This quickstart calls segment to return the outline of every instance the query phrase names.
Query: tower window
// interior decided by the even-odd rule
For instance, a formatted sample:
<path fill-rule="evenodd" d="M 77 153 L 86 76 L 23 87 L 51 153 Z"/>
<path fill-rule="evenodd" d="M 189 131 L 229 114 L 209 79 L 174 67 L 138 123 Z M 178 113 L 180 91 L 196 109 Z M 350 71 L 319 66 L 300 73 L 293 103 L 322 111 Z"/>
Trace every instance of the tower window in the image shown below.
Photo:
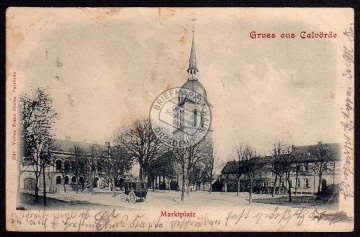
<path fill-rule="evenodd" d="M 202 111 L 200 114 L 200 121 L 201 119 L 200 123 L 202 128 L 204 128 L 204 116 Z"/>
<path fill-rule="evenodd" d="M 195 108 L 193 113 L 194 117 L 194 121 L 193 126 L 196 127 L 197 125 L 197 111 Z"/>

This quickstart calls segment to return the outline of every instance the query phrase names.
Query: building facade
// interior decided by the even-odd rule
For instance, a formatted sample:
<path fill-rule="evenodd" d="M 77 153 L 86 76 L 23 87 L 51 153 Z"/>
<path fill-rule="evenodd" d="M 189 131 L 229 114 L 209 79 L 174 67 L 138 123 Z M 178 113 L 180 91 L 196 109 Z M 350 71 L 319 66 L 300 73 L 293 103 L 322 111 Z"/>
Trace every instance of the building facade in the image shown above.
<path fill-rule="evenodd" d="M 327 192 L 330 186 L 334 187 L 340 183 L 340 157 L 341 145 L 337 143 L 322 144 L 320 141 L 318 144 L 305 146 L 293 146 L 291 154 L 287 158 L 291 160 L 291 170 L 290 177 L 291 193 L 314 194 L 318 192 L 320 186 L 320 192 Z M 268 156 L 266 157 L 258 157 L 258 170 L 254 180 L 253 191 L 260 193 L 271 193 L 275 183 L 276 173 L 274 169 L 274 157 Z M 234 192 L 238 190 L 239 172 L 242 164 L 237 161 L 229 161 L 221 171 L 221 177 L 222 191 L 229 192 Z M 287 193 L 290 187 L 283 174 L 277 176 L 277 183 L 275 188 L 277 193 Z M 246 175 L 242 174 L 240 177 L 240 191 L 248 191 L 249 187 Z"/>
<path fill-rule="evenodd" d="M 50 152 L 50 163 L 45 169 L 45 182 L 47 191 L 52 192 L 67 191 L 74 190 L 77 182 L 78 190 L 83 190 L 88 187 L 99 188 L 105 188 L 109 187 L 110 183 L 109 177 L 107 175 L 106 168 L 102 164 L 101 159 L 105 154 L 102 152 L 106 150 L 106 145 L 101 145 L 83 142 L 71 141 L 71 137 L 66 137 L 65 140 L 59 139 L 52 139 L 53 148 Z M 35 170 L 33 165 L 24 161 L 21 166 L 22 172 L 20 176 L 20 189 L 27 190 L 35 190 Z M 99 149 L 98 153 L 99 155 L 96 160 L 92 158 L 91 149 Z M 131 176 L 131 174 L 126 172 L 117 178 L 116 183 L 122 178 L 126 178 Z M 44 180 L 41 174 L 38 181 L 38 185 L 39 189 L 42 189 Z M 77 154 L 81 148 L 81 153 Z M 125 154 L 125 148 L 123 148 Z"/>

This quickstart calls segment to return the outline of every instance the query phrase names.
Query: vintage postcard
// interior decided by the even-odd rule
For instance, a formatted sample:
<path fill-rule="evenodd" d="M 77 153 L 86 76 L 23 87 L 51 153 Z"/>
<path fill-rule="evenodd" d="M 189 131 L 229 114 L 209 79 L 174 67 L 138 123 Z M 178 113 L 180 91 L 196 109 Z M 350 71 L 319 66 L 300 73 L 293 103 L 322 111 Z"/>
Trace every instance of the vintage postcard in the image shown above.
<path fill-rule="evenodd" d="M 6 227 L 10 231 L 104 231 L 155 231 L 217 231 L 352 231 L 354 226 L 354 11 L 350 8 L 93 8 L 8 8 L 6 14 Z"/>

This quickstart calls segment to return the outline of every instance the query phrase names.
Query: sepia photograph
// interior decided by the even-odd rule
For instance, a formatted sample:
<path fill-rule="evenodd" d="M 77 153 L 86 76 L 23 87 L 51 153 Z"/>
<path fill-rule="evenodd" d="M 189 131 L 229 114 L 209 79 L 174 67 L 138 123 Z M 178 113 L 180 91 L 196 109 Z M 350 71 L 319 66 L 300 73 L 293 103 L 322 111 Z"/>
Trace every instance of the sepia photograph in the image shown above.
<path fill-rule="evenodd" d="M 13 8 L 6 10 L 6 227 L 8 231 L 93 232 L 174 231 L 194 232 L 298 231 L 325 232 L 354 231 L 354 10 L 350 8 L 25 8 Z"/>

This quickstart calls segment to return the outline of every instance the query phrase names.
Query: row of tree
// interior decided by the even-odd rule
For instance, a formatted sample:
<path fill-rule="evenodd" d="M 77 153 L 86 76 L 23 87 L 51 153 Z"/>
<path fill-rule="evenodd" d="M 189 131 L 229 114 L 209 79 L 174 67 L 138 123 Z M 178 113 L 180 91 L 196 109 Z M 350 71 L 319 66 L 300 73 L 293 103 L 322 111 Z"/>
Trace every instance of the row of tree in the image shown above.
<path fill-rule="evenodd" d="M 170 148 L 161 143 L 152 130 L 149 118 L 136 121 L 124 130 L 105 146 L 93 145 L 88 149 L 78 146 L 72 148 L 73 155 L 69 156 L 72 169 L 71 171 L 76 177 L 76 190 L 78 194 L 79 179 L 81 175 L 85 176 L 85 182 L 92 190 L 95 176 L 100 166 L 102 171 L 111 183 L 114 192 L 116 177 L 129 170 L 135 161 L 140 165 L 139 178 L 143 180 L 148 179 L 149 183 L 154 183 L 157 177 L 170 178 L 174 176 L 176 163 L 180 168 L 182 181 L 181 194 L 181 200 L 183 201 L 186 187 L 189 195 L 189 184 L 200 180 L 202 182 L 207 181 L 211 183 L 214 175 L 214 168 L 215 162 L 213 153 L 212 142 L 208 140 L 204 140 L 187 148 Z M 39 199 L 39 181 L 41 174 L 43 179 L 43 201 L 46 206 L 46 168 L 55 165 L 52 151 L 56 150 L 58 145 L 53 142 L 53 129 L 57 115 L 53 107 L 50 95 L 43 88 L 36 88 L 33 96 L 23 95 L 20 99 L 22 146 L 22 163 L 19 170 L 19 185 L 21 174 L 31 166 L 35 175 L 35 201 Z M 66 168 L 61 167 L 63 178 L 71 172 Z"/>
<path fill-rule="evenodd" d="M 307 165 L 308 169 L 318 176 L 317 198 L 319 199 L 321 194 L 321 182 L 324 174 L 334 174 L 334 168 L 336 156 L 333 151 L 327 145 L 319 144 L 312 149 L 311 153 L 295 152 L 292 151 L 292 147 L 286 143 L 281 141 L 273 142 L 272 154 L 267 157 L 270 161 L 256 155 L 256 150 L 247 145 L 240 145 L 235 149 L 238 165 L 236 174 L 238 181 L 237 195 L 239 195 L 241 178 L 245 176 L 248 185 L 249 195 L 249 203 L 253 202 L 252 201 L 253 187 L 256 181 L 262 178 L 265 173 L 273 173 L 275 177 L 274 184 L 272 188 L 272 196 L 274 196 L 276 190 L 281 188 L 282 181 L 286 182 L 289 198 L 289 202 L 292 202 L 292 189 L 291 174 L 295 174 L 295 179 L 298 180 L 302 165 Z M 298 185 L 295 185 L 295 194 L 296 194 Z"/>

